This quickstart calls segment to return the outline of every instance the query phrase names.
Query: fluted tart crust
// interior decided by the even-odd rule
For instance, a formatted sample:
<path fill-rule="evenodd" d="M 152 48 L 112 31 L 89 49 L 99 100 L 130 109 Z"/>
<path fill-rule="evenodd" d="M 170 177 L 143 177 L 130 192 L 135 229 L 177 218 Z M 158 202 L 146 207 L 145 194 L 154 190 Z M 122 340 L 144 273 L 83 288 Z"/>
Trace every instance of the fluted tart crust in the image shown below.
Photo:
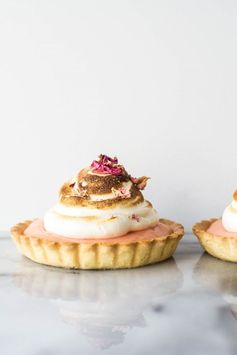
<path fill-rule="evenodd" d="M 176 249 L 179 241 L 185 232 L 182 225 L 166 219 L 161 219 L 160 222 L 168 226 L 172 229 L 172 233 L 166 236 L 158 236 L 149 240 L 143 240 L 129 242 L 129 240 L 123 243 L 114 241 L 113 243 L 105 241 L 101 242 L 97 239 L 92 243 L 85 243 L 77 241 L 73 242 L 60 241 L 49 240 L 41 237 L 24 235 L 24 232 L 32 221 L 25 221 L 14 226 L 11 230 L 11 234 L 18 248 L 22 254 L 35 262 L 53 266 L 78 269 L 109 269 L 132 268 L 160 262 L 172 256 Z"/>
<path fill-rule="evenodd" d="M 205 220 L 195 224 L 193 227 L 193 232 L 198 238 L 200 243 L 206 252 L 215 257 L 225 261 L 237 262 L 237 238 L 232 236 L 218 235 L 208 232 L 209 227 L 218 219 L 213 219 Z"/>

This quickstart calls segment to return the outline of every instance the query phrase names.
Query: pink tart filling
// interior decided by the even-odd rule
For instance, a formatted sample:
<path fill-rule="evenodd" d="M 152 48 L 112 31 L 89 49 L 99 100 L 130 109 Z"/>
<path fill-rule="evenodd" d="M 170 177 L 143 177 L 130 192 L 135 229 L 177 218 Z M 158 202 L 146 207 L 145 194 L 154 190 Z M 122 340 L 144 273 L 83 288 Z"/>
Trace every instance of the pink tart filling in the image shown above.
<path fill-rule="evenodd" d="M 71 238 L 65 237 L 60 235 L 47 232 L 44 227 L 42 220 L 36 219 L 27 227 L 24 233 L 27 236 L 42 238 L 47 239 L 51 241 L 75 242 L 84 243 L 97 243 L 104 242 L 113 244 L 114 243 L 124 243 L 140 241 L 146 241 L 154 239 L 158 237 L 166 237 L 174 231 L 175 227 L 173 228 L 163 223 L 159 222 L 155 227 L 146 229 L 141 231 L 130 232 L 123 236 L 118 237 L 114 238 L 89 239 Z"/>
<path fill-rule="evenodd" d="M 218 219 L 217 221 L 213 222 L 209 228 L 207 230 L 208 233 L 214 234 L 218 236 L 235 237 L 237 237 L 237 232 L 229 232 L 225 230 L 222 223 L 222 219 Z"/>

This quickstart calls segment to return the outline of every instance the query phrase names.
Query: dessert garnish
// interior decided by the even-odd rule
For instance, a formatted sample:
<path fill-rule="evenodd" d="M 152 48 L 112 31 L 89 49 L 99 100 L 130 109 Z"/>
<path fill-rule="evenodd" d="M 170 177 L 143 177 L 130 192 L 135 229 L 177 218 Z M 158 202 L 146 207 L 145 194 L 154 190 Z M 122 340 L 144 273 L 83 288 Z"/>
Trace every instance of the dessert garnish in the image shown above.
<path fill-rule="evenodd" d="M 131 181 L 136 185 L 139 190 L 144 190 L 147 184 L 148 179 L 151 179 L 148 177 L 144 176 L 137 178 L 130 176 L 129 176 Z"/>
<path fill-rule="evenodd" d="M 116 196 L 114 197 L 119 197 L 123 199 L 129 198 L 131 197 L 131 193 L 129 189 L 127 189 L 124 187 L 122 187 L 118 189 L 116 189 L 112 187 L 111 192 L 112 190 L 112 193 Z"/>
<path fill-rule="evenodd" d="M 104 174 L 108 174 L 112 175 L 117 176 L 124 174 L 127 174 L 123 166 L 123 165 L 118 164 L 118 160 L 117 157 L 112 158 L 104 154 L 100 154 L 98 158 L 98 159 L 93 161 L 90 167 L 94 173 L 95 172 Z M 139 190 L 144 190 L 146 186 L 148 178 L 150 177 L 143 176 L 138 178 L 133 177 L 130 175 L 128 175 L 133 184 L 135 184 Z M 131 197 L 127 195 L 126 191 L 121 190 L 117 192 L 118 196 L 126 198 Z"/>
<path fill-rule="evenodd" d="M 140 217 L 136 214 L 132 214 L 131 217 L 131 219 L 133 219 L 137 221 L 138 223 L 140 221 Z"/>
<path fill-rule="evenodd" d="M 106 155 L 102 154 L 100 154 L 98 158 L 98 159 L 93 161 L 90 167 L 91 167 L 93 171 L 105 174 L 109 174 L 117 176 L 122 174 L 124 172 L 124 168 L 123 166 L 118 164 L 118 160 L 116 157 L 112 158 Z"/>

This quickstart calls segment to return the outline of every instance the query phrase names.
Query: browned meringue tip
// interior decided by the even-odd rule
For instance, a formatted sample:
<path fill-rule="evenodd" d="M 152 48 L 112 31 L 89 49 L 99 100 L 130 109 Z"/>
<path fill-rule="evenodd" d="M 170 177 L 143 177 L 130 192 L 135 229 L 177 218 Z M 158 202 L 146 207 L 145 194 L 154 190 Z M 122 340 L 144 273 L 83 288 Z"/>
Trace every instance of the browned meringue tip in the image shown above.
<path fill-rule="evenodd" d="M 143 176 L 136 178 L 131 176 L 122 165 L 118 164 L 118 161 L 116 157 L 112 158 L 106 155 L 102 154 L 98 158 L 98 160 L 94 160 L 90 166 L 79 171 L 74 178 L 63 184 L 59 192 L 59 199 L 60 203 L 70 206 L 87 206 L 91 208 L 101 208 L 99 209 L 109 208 L 119 204 L 122 205 L 127 203 L 132 205 L 145 201 L 141 191 L 145 189 L 149 177 Z"/>
<path fill-rule="evenodd" d="M 167 259 L 172 256 L 176 249 L 179 241 L 182 237 L 184 233 L 183 226 L 174 222 L 162 218 L 161 222 L 171 227 L 173 232 L 168 235 L 163 237 L 158 237 L 147 241 L 136 241 L 125 243 L 118 242 L 113 244 L 96 241 L 90 244 L 75 242 L 53 241 L 35 236 L 27 236 L 23 233 L 32 221 L 27 221 L 16 225 L 10 230 L 17 247 L 21 253 L 33 261 L 43 264 L 65 268 L 86 269 L 110 269 L 133 268 L 156 263 Z"/>
<path fill-rule="evenodd" d="M 201 245 L 207 253 L 215 257 L 225 261 L 237 262 L 237 238 L 228 236 L 221 236 L 210 233 L 207 231 L 211 224 L 217 220 L 217 218 L 212 218 L 214 219 L 204 220 L 195 224 L 193 227 L 193 232 L 197 237 Z"/>
<path fill-rule="evenodd" d="M 233 198 L 237 203 L 237 190 L 235 190 L 233 194 Z"/>

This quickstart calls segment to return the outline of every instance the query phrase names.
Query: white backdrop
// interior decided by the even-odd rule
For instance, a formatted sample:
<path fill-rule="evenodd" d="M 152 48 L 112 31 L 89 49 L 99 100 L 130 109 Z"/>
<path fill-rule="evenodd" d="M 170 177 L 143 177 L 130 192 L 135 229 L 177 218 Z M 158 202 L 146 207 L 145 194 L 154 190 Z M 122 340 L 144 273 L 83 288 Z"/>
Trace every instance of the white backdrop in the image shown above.
<path fill-rule="evenodd" d="M 147 175 L 153 177 L 144 193 L 151 200 L 161 215 L 184 223 L 186 230 L 190 230 L 192 223 L 202 218 L 219 216 L 231 197 L 232 192 L 237 186 L 236 149 L 237 135 L 237 2 L 228 0 L 136 0 L 99 0 L 40 0 L 1 0 L 0 7 L 0 229 L 5 229 L 17 221 L 43 215 L 45 210 L 55 203 L 60 185 L 76 171 L 89 163 L 101 152 L 111 155 L 117 155 L 130 173 L 136 176 Z"/>

